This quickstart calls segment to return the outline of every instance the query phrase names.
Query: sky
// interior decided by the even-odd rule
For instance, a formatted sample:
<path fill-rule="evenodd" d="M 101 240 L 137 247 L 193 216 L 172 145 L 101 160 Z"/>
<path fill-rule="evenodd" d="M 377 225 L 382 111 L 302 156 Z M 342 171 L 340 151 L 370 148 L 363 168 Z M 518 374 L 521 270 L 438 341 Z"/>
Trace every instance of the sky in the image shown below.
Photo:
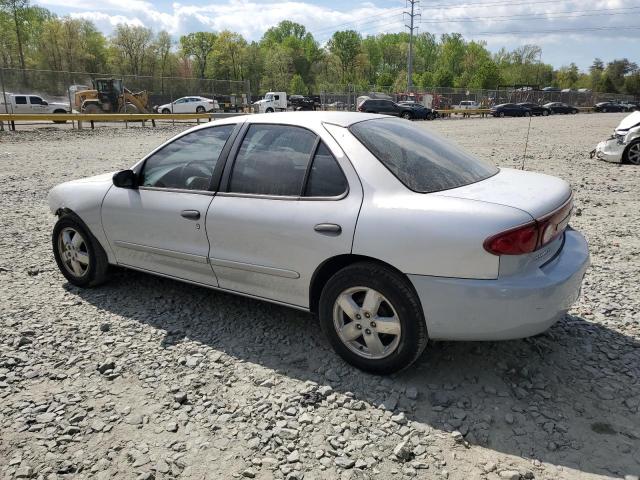
<path fill-rule="evenodd" d="M 574 62 L 585 71 L 597 56 L 605 61 L 625 57 L 640 64 L 640 0 L 420 0 L 417 10 L 422 15 L 416 20 L 419 32 L 443 33 L 460 32 L 468 40 L 484 40 L 492 52 L 504 47 L 511 49 L 530 42 L 542 47 L 542 61 L 558 67 Z M 304 24 L 320 43 L 325 43 L 335 30 L 352 29 L 364 35 L 406 31 L 407 16 L 402 13 L 409 10 L 405 0 L 382 0 L 365 2 L 337 0 L 273 0 L 269 1 L 255 0 L 187 0 L 183 2 L 132 0 L 33 0 L 32 3 L 45 7 L 57 14 L 93 20 L 99 29 L 108 35 L 118 23 L 147 26 L 155 31 L 166 30 L 177 40 L 179 36 L 194 31 L 219 31 L 227 29 L 240 33 L 248 40 L 259 40 L 266 29 L 285 19 Z"/>

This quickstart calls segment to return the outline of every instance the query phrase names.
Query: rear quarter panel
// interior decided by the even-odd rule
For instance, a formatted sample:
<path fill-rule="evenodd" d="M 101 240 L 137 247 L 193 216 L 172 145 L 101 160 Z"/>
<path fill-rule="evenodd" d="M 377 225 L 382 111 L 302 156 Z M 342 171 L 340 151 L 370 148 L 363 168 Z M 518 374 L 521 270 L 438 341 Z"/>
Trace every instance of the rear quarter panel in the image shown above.
<path fill-rule="evenodd" d="M 354 236 L 353 253 L 380 259 L 406 274 L 427 275 L 464 278 L 496 279 L 499 272 L 499 257 L 484 251 L 483 244 L 485 239 L 499 232 L 532 221 L 531 216 L 516 208 L 474 200 L 444 197 L 437 194 L 422 194 L 412 192 L 397 179 L 345 128 L 332 125 L 324 125 L 342 147 L 357 171 L 363 188 L 363 201 Z"/>

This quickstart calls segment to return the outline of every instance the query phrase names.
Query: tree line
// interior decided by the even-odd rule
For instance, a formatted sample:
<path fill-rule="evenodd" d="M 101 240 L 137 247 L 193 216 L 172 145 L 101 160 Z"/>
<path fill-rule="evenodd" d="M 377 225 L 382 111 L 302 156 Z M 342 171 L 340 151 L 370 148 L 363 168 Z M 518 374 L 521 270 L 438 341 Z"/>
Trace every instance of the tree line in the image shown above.
<path fill-rule="evenodd" d="M 261 92 L 272 90 L 300 94 L 341 89 L 349 83 L 361 91 L 373 87 L 380 90 L 406 91 L 407 81 L 407 58 L 409 39 L 408 33 L 388 33 L 364 36 L 354 30 L 336 31 L 325 45 L 321 45 L 303 25 L 286 20 L 267 30 L 259 41 L 248 41 L 240 34 L 226 30 L 219 32 L 192 32 L 175 40 L 165 31 L 156 32 L 146 27 L 119 24 L 108 38 L 89 20 L 57 16 L 46 8 L 30 5 L 29 0 L 0 0 L 0 66 L 7 68 L 65 71 L 104 72 L 116 74 L 249 81 L 252 90 Z M 597 57 L 587 72 L 583 72 L 573 63 L 558 69 L 541 61 L 541 48 L 535 45 L 525 45 L 512 50 L 503 49 L 492 54 L 483 42 L 467 40 L 459 33 L 436 35 L 425 32 L 414 37 L 414 64 L 413 83 L 417 88 L 452 87 L 493 89 L 499 86 L 526 85 L 553 86 L 560 88 L 585 88 L 608 93 L 623 93 L 640 96 L 640 71 L 637 64 L 625 58 L 605 62 Z"/>

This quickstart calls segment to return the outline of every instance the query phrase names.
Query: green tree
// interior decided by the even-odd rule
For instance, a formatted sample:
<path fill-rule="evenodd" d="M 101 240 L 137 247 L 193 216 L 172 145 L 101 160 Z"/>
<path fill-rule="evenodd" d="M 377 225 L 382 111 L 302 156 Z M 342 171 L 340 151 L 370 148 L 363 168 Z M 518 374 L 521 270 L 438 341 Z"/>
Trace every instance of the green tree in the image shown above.
<path fill-rule="evenodd" d="M 625 93 L 632 95 L 636 97 L 640 97 L 640 72 L 635 72 L 625 77 L 624 88 Z"/>
<path fill-rule="evenodd" d="M 144 73 L 145 61 L 149 56 L 149 49 L 153 49 L 152 41 L 154 36 L 150 29 L 138 26 L 132 26 L 124 24 L 118 24 L 111 39 L 112 50 L 114 57 L 113 62 L 115 68 L 126 74 L 140 75 Z"/>
<path fill-rule="evenodd" d="M 299 74 L 294 74 L 289 84 L 289 88 L 288 90 L 291 94 L 306 95 L 309 93 L 307 86 L 302 78 Z"/>
<path fill-rule="evenodd" d="M 195 61 L 198 78 L 204 79 L 207 68 L 208 62 L 210 56 L 214 50 L 217 37 L 215 33 L 209 32 L 193 32 L 185 36 L 181 36 L 179 41 L 182 53 L 185 57 L 189 59 L 193 58 Z"/>
<path fill-rule="evenodd" d="M 328 47 L 331 53 L 335 55 L 340 60 L 342 75 L 341 82 L 346 83 L 354 80 L 354 72 L 356 65 L 356 58 L 360 52 L 361 38 L 359 34 L 353 30 L 335 32 L 328 43 Z"/>
<path fill-rule="evenodd" d="M 227 80 L 244 80 L 244 66 L 243 59 L 247 45 L 247 41 L 239 34 L 226 30 L 218 34 L 213 52 L 214 53 L 215 63 L 213 70 L 216 78 L 223 78 Z"/>
<path fill-rule="evenodd" d="M 24 71 L 26 67 L 23 43 L 24 43 L 25 13 L 29 6 L 28 0 L 0 0 L 0 11 L 9 14 L 12 20 L 13 24 L 18 52 L 20 67 L 23 71 L 23 79 L 26 80 Z"/>

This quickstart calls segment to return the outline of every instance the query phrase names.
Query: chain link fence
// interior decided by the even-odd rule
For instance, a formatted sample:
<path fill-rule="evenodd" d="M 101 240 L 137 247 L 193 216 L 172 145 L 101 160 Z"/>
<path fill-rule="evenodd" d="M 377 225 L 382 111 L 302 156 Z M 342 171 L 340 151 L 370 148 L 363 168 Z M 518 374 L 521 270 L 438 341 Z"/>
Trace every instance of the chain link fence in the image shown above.
<path fill-rule="evenodd" d="M 235 81 L 177 77 L 125 75 L 105 73 L 74 72 L 62 71 L 9 69 L 2 68 L 0 72 L 0 102 L 2 102 L 2 93 L 25 94 L 39 95 L 46 100 L 69 103 L 74 107 L 73 85 L 78 90 L 94 89 L 94 79 L 111 78 L 122 80 L 123 87 L 133 92 L 146 91 L 149 96 L 148 109 L 152 111 L 155 106 L 166 104 L 185 96 L 201 96 L 217 100 L 222 111 L 244 111 L 251 103 L 250 81 Z"/>
<path fill-rule="evenodd" d="M 359 97 L 367 96 L 372 98 L 389 99 L 395 101 L 415 101 L 431 108 L 446 109 L 458 105 L 463 101 L 476 101 L 482 109 L 503 103 L 513 103 L 528 102 L 542 105 L 551 102 L 561 102 L 580 107 L 591 107 L 599 102 L 606 101 L 620 102 L 631 101 L 635 98 L 630 95 L 595 92 L 585 89 L 577 90 L 547 91 L 525 87 L 518 88 L 506 87 L 495 89 L 434 88 L 424 89 L 416 89 L 411 92 L 395 92 L 393 87 L 370 86 L 368 90 L 352 85 L 335 85 L 323 89 L 320 93 L 323 109 L 348 110 L 356 110 Z"/>

